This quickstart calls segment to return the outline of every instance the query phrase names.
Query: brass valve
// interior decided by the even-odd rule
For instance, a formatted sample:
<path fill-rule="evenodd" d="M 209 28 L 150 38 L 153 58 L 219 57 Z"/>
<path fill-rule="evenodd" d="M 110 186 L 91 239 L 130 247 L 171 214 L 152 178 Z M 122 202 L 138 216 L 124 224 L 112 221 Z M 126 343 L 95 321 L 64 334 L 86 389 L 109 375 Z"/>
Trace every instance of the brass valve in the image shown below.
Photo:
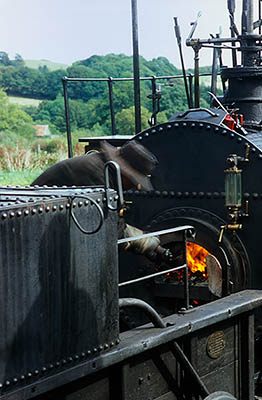
<path fill-rule="evenodd" d="M 219 243 L 223 242 L 222 241 L 224 230 L 228 229 L 229 230 L 234 231 L 242 229 L 242 224 L 234 223 L 232 224 L 223 225 L 222 224 L 220 233 L 219 238 Z"/>

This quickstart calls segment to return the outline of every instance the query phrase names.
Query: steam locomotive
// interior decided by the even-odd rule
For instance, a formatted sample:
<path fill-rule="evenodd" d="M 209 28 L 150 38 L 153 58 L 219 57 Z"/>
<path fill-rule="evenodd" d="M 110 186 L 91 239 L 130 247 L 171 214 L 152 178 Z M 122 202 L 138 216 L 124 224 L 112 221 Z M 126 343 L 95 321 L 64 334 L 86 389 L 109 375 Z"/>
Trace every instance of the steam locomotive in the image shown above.
<path fill-rule="evenodd" d="M 115 191 L 107 185 L 98 187 L 0 187 L 1 324 L 0 399 L 106 399 L 211 400 L 254 399 L 255 384 L 258 396 L 261 391 L 261 359 L 259 355 L 261 326 L 262 280 L 259 271 L 260 259 L 259 238 L 260 202 L 262 198 L 260 164 L 262 160 L 261 115 L 261 18 L 253 24 L 253 1 L 243 0 L 242 34 L 238 33 L 234 20 L 234 1 L 227 1 L 231 18 L 232 38 L 192 39 L 194 29 L 186 42 L 195 49 L 195 106 L 190 98 L 190 109 L 175 115 L 166 123 L 155 125 L 131 138 L 102 138 L 117 146 L 128 140 L 138 140 L 157 156 L 159 163 L 152 176 L 153 191 L 128 190 L 124 203 L 121 189 Z M 153 264 L 138 255 L 130 255 L 118 250 L 117 223 L 119 210 L 124 208 L 127 222 L 144 229 L 146 235 L 158 235 L 163 245 L 175 254 L 180 263 L 167 270 L 161 265 L 157 271 Z M 212 45 L 217 52 L 224 43 L 230 43 L 233 57 L 233 67 L 220 69 L 225 90 L 223 98 L 213 96 L 210 110 L 199 108 L 198 53 L 202 45 Z M 99 138 L 83 138 L 87 151 L 99 145 Z M 236 50 L 242 55 L 241 66 L 236 65 Z M 254 34 L 253 27 L 258 26 L 259 34 Z M 256 361 L 254 349 L 256 339 Z"/>

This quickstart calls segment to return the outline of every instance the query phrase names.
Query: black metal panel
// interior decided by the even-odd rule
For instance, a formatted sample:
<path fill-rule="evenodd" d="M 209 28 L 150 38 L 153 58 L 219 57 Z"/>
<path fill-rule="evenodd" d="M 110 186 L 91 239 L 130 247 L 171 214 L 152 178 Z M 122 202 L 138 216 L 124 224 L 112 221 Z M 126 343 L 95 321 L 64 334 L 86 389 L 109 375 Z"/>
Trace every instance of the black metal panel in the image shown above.
<path fill-rule="evenodd" d="M 262 276 L 260 272 L 260 254 L 258 250 L 262 216 L 261 198 L 262 188 L 262 167 L 261 136 L 258 135 L 253 143 L 254 135 L 244 137 L 222 126 L 202 121 L 194 121 L 180 120 L 153 127 L 134 137 L 155 154 L 158 159 L 159 163 L 152 176 L 154 191 L 150 193 L 132 191 L 128 191 L 128 199 L 133 202 L 127 215 L 128 221 L 146 229 L 153 229 L 168 228 L 169 226 L 189 224 L 194 226 L 197 232 L 196 241 L 205 247 L 205 241 L 213 242 L 210 250 L 219 252 L 222 247 L 232 268 L 238 270 L 237 274 L 244 285 L 246 281 L 249 287 L 262 288 Z M 249 217 L 242 218 L 243 229 L 236 232 L 233 239 L 232 232 L 228 231 L 224 234 L 222 243 L 218 242 L 221 226 L 227 223 L 227 211 L 225 207 L 224 182 L 225 178 L 224 171 L 228 165 L 226 161 L 229 154 L 236 154 L 245 158 L 247 146 L 250 146 L 249 157 L 249 162 L 242 165 L 243 173 L 243 203 L 249 200 Z M 241 289 L 241 285 L 236 284 L 235 290 Z"/>
<path fill-rule="evenodd" d="M 117 247 L 117 212 L 108 210 L 104 201 L 104 190 L 95 191 L 85 190 L 90 200 L 76 197 L 71 205 L 70 199 L 66 197 L 2 206 L 0 210 L 0 308 L 0 346 L 1 350 L 0 367 L 0 379 L 2 391 L 14 390 L 21 385 L 28 384 L 74 365 L 87 356 L 92 357 L 98 352 L 103 352 L 111 345 L 118 343 L 119 328 L 118 323 L 118 294 Z M 99 204 L 103 211 L 104 219 L 101 229 L 97 233 L 86 235 L 81 232 L 72 219 L 70 212 L 71 208 L 76 218 L 87 231 L 94 231 L 100 223 L 101 216 L 95 204 Z M 112 197 L 112 205 L 116 206 L 116 200 Z"/>

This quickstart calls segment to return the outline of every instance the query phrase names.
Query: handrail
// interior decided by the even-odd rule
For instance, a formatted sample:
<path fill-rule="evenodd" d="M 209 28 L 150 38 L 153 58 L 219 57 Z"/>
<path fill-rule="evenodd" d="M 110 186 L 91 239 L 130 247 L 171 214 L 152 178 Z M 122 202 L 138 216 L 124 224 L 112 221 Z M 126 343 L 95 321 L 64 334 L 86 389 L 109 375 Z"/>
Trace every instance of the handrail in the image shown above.
<path fill-rule="evenodd" d="M 186 312 L 191 308 L 189 304 L 189 285 L 188 274 L 187 251 L 187 241 L 190 236 L 190 238 L 194 237 L 195 233 L 194 227 L 189 225 L 177 227 L 158 231 L 146 233 L 142 235 L 120 239 L 118 240 L 118 244 L 122 244 L 124 243 L 142 239 L 143 238 L 155 236 L 159 236 L 172 233 L 181 232 L 183 233 L 184 251 L 185 256 L 184 263 L 180 266 L 169 269 L 164 271 L 158 272 L 151 274 L 138 278 L 123 282 L 119 283 L 118 287 L 120 287 L 136 283 L 143 280 L 150 279 L 154 278 L 160 275 L 164 275 L 164 274 L 182 269 L 184 269 L 184 291 L 185 303 L 184 312 Z"/>
<path fill-rule="evenodd" d="M 115 78 L 111 77 L 105 78 L 76 78 L 64 76 L 62 80 L 64 96 L 65 113 L 66 125 L 67 138 L 68 148 L 68 156 L 69 158 L 73 156 L 72 143 L 71 137 L 70 116 L 69 107 L 68 86 L 68 82 L 107 82 L 108 85 L 109 103 L 111 122 L 111 132 L 113 136 L 116 135 L 115 120 L 114 102 L 113 91 L 113 82 L 125 82 L 132 81 L 135 79 L 133 77 L 125 78 Z M 140 81 L 151 81 L 151 93 L 150 97 L 152 100 L 152 121 L 153 121 L 152 125 L 157 125 L 156 110 L 156 100 L 156 92 L 156 80 L 169 80 L 184 79 L 183 75 L 168 75 L 166 76 L 156 76 L 140 77 Z M 193 104 L 193 74 L 187 73 L 185 76 L 189 81 L 189 89 L 191 100 L 191 104 Z M 202 73 L 198 75 L 201 77 L 208 76 L 212 76 L 212 73 Z"/>

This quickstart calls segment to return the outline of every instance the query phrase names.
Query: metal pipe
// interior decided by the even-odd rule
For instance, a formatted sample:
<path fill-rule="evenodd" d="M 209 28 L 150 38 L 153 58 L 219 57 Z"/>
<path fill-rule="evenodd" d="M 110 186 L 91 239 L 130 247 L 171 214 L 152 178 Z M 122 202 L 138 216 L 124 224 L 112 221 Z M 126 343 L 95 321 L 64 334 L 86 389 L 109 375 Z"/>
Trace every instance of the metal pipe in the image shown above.
<path fill-rule="evenodd" d="M 249 35 L 253 33 L 253 0 L 243 0 L 242 17 L 242 35 Z"/>
<path fill-rule="evenodd" d="M 139 299 L 133 298 L 121 298 L 123 299 L 119 299 L 119 308 L 128 307 L 135 307 L 140 309 L 146 313 L 150 320 L 154 325 L 154 326 L 159 328 L 163 328 L 167 327 L 163 320 L 155 310 L 147 303 Z"/>
<path fill-rule="evenodd" d="M 139 63 L 139 59 L 138 36 L 138 29 L 137 6 L 137 0 L 132 0 L 132 26 L 133 48 L 133 63 L 134 85 L 134 92 L 135 114 L 135 132 L 138 133 L 141 131 L 141 115 L 140 92 L 140 82 Z"/>
<path fill-rule="evenodd" d="M 68 147 L 68 158 L 72 158 L 73 156 L 72 148 L 71 131 L 70 124 L 69 109 L 69 105 L 67 87 L 67 77 L 63 77 L 62 80 L 62 81 L 64 93 L 65 114 L 66 122 L 67 139 Z"/>
<path fill-rule="evenodd" d="M 189 108 L 192 108 L 192 105 L 189 92 L 187 79 L 185 66 L 184 63 L 183 53 L 182 50 L 181 39 L 180 26 L 179 28 L 177 17 L 174 17 L 174 28 L 177 40 L 177 42 L 179 50 L 180 58 L 182 69 L 183 76 L 184 80 L 184 83 L 186 94 L 188 105 Z"/>
<path fill-rule="evenodd" d="M 112 77 L 109 77 L 108 79 L 109 97 L 110 108 L 111 120 L 111 129 L 112 135 L 116 135 L 115 126 L 115 115 L 114 111 L 113 94 L 113 88 L 112 81 L 113 81 Z"/>

